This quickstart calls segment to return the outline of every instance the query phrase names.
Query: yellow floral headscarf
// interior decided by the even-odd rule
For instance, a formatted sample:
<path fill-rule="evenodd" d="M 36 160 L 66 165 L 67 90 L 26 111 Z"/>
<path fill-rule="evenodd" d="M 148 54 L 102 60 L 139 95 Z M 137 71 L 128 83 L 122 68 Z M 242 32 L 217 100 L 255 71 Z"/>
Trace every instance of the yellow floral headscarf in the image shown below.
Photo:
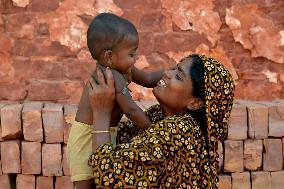
<path fill-rule="evenodd" d="M 204 64 L 205 72 L 204 81 L 205 79 L 205 104 L 207 123 L 207 139 L 208 148 L 210 159 L 210 167 L 213 174 L 215 175 L 216 183 L 218 183 L 219 165 L 218 142 L 226 139 L 228 131 L 228 123 L 233 103 L 234 91 L 235 88 L 233 78 L 227 69 L 220 63 L 216 60 L 210 57 L 203 55 L 198 55 L 202 60 Z"/>

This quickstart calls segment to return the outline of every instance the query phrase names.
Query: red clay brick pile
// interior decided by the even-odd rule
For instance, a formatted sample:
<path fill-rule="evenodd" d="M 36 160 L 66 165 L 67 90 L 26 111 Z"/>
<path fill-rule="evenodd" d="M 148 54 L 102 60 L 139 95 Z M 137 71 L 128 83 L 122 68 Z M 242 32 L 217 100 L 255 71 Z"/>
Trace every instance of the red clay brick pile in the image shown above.
<path fill-rule="evenodd" d="M 222 146 L 220 143 L 221 160 L 220 163 L 222 170 L 222 175 L 220 178 L 220 189 L 284 189 L 284 170 L 283 166 L 284 150 L 284 102 L 257 103 L 241 102 L 234 105 L 230 120 L 230 126 L 227 139 Z"/>
<path fill-rule="evenodd" d="M 0 175 L 0 189 L 10 189 L 10 185 L 13 180 L 11 177 L 15 177 L 17 189 L 74 189 L 73 183 L 70 180 L 69 174 L 70 175 L 66 157 L 66 146 L 68 138 L 69 128 L 68 120 L 73 120 L 75 116 L 77 107 L 74 105 L 66 105 L 46 103 L 31 102 L 33 103 L 15 104 L 0 104 L 1 112 L 1 127 L 0 132 L 3 132 L 0 136 L 1 146 Z"/>
<path fill-rule="evenodd" d="M 10 189 L 10 185 L 13 181 L 16 182 L 17 189 L 73 189 L 74 187 L 71 181 L 66 156 L 66 145 L 71 122 L 74 118 L 76 113 L 77 105 L 66 105 L 50 103 L 28 102 L 21 104 L 2 102 L 0 105 L 1 114 L 0 139 L 1 143 L 0 174 L 0 189 Z M 284 102 L 250 102 L 238 101 L 233 108 L 230 123 L 228 138 L 224 143 L 219 145 L 220 155 L 220 165 L 222 174 L 220 178 L 220 189 L 284 189 L 284 169 L 283 165 L 284 153 Z M 153 103 L 147 102 L 139 102 L 138 104 L 144 109 Z"/>

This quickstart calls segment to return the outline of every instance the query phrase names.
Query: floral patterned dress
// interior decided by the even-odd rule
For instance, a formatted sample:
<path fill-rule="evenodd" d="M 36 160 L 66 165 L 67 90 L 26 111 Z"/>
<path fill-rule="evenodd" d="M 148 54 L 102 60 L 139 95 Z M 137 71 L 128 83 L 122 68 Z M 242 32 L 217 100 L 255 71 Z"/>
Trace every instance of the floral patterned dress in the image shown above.
<path fill-rule="evenodd" d="M 144 132 L 133 125 L 131 121 L 124 122 L 119 124 L 118 139 L 119 144 L 115 149 L 109 144 L 102 145 L 90 158 L 89 163 L 94 168 L 94 175 L 96 184 L 96 188 L 159 188 L 205 188 L 210 178 L 210 170 L 208 164 L 208 154 L 206 149 L 205 140 L 198 125 L 192 117 L 188 114 L 181 116 L 172 116 L 164 118 L 160 106 L 157 105 L 150 108 L 146 113 L 154 124 Z"/>

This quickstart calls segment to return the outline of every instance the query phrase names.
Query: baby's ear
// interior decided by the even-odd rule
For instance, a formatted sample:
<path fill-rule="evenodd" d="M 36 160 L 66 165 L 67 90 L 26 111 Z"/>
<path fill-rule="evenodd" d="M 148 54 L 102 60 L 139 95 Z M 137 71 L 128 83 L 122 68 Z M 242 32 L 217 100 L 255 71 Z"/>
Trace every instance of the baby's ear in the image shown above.
<path fill-rule="evenodd" d="M 204 102 L 203 100 L 199 98 L 193 97 L 192 99 L 188 101 L 187 105 L 187 109 L 192 110 L 197 110 L 203 107 L 204 106 Z"/>
<path fill-rule="evenodd" d="M 104 57 L 105 61 L 107 61 L 112 58 L 112 50 L 104 50 Z"/>
<path fill-rule="evenodd" d="M 104 57 L 103 55 L 104 61 L 105 62 L 107 63 L 107 66 L 111 66 L 112 62 L 112 50 L 105 50 L 104 53 Z"/>

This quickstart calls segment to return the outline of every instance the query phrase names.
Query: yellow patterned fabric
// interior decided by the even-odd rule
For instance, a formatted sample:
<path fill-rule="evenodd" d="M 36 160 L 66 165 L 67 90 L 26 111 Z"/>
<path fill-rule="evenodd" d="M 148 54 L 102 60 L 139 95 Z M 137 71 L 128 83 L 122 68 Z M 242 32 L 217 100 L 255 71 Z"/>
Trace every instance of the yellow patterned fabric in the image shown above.
<path fill-rule="evenodd" d="M 195 189 L 208 188 L 218 189 L 218 177 L 219 173 L 218 162 L 218 147 L 217 142 L 226 138 L 227 134 L 228 120 L 232 106 L 233 100 L 234 83 L 230 73 L 219 63 L 213 59 L 205 56 L 199 55 L 204 63 L 205 73 L 204 77 L 205 81 L 205 90 L 206 96 L 205 103 L 207 122 L 207 135 L 203 136 L 201 128 L 188 112 L 183 115 L 164 117 L 161 109 L 159 105 L 154 106 L 149 109 L 146 114 L 153 123 L 145 132 L 138 129 L 129 121 L 118 125 L 118 134 L 117 141 L 120 143 L 114 148 L 109 144 L 105 144 L 99 147 L 91 156 L 89 160 L 89 164 L 93 169 L 96 188 L 175 188 L 193 188 Z"/>

